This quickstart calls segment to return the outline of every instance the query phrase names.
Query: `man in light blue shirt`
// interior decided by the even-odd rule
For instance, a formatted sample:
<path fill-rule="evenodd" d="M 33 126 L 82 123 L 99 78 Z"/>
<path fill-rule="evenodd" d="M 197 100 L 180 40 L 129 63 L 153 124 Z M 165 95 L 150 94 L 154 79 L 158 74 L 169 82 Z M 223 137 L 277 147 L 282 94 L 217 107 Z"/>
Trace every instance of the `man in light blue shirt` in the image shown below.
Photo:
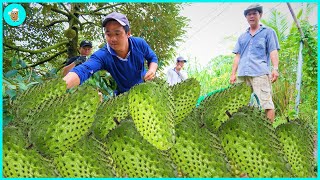
<path fill-rule="evenodd" d="M 275 117 L 274 104 L 272 100 L 272 90 L 271 83 L 275 82 L 279 76 L 278 69 L 278 61 L 279 63 L 278 52 L 280 49 L 276 33 L 273 29 L 260 25 L 260 20 L 262 16 L 262 6 L 258 4 L 252 4 L 243 12 L 250 26 L 245 33 L 240 36 L 233 51 L 236 55 L 234 59 L 230 81 L 231 84 L 235 83 L 237 79 L 236 73 L 238 73 L 238 80 L 247 82 L 251 86 L 254 93 L 258 96 L 262 109 L 265 109 L 267 117 L 273 122 Z M 270 72 L 271 67 L 270 60 L 273 66 Z"/>
<path fill-rule="evenodd" d="M 101 25 L 104 27 L 107 44 L 102 48 L 97 51 L 84 63 L 74 68 L 63 78 L 66 82 L 67 88 L 71 88 L 80 84 L 81 84 L 96 72 L 103 69 L 108 71 L 115 80 L 117 84 L 117 89 L 115 92 L 116 95 L 128 91 L 132 86 L 154 78 L 158 65 L 158 59 L 156 55 L 144 39 L 137 37 L 132 37 L 130 31 L 130 26 L 127 17 L 120 13 L 115 12 L 108 14 Z M 145 63 L 145 59 L 148 63 L 148 70 L 147 72 L 144 65 Z"/>

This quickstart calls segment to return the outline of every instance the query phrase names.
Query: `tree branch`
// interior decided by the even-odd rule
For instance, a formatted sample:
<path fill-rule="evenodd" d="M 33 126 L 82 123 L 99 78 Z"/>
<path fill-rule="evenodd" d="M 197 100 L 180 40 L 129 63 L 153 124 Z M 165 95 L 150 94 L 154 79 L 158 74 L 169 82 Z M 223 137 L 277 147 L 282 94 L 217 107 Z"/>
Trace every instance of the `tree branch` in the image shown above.
<path fill-rule="evenodd" d="M 51 7 L 51 10 L 58 13 L 62 14 L 68 17 L 69 15 L 69 14 L 65 12 L 60 10 L 61 9 L 57 9 L 53 7 Z M 44 3 L 39 3 L 40 5 L 45 6 Z"/>
<path fill-rule="evenodd" d="M 83 25 L 90 24 L 92 24 L 99 27 L 102 25 L 100 24 L 96 24 L 93 22 L 87 22 L 83 23 Z"/>
<path fill-rule="evenodd" d="M 68 15 L 71 15 L 74 19 L 75 17 L 75 19 L 79 24 L 81 28 L 82 24 L 80 20 L 77 18 L 79 17 L 77 17 L 67 9 L 67 8 L 62 2 L 61 4 L 65 10 L 66 11 L 70 14 Z"/>
<path fill-rule="evenodd" d="M 15 46 L 8 44 L 4 43 L 4 47 L 5 46 L 14 50 L 25 52 L 27 52 L 31 54 L 33 54 L 42 53 L 50 50 L 61 46 L 68 43 L 68 41 L 63 41 L 59 43 L 52 46 L 47 47 L 42 49 L 36 50 L 31 50 L 20 47 Z"/>
<path fill-rule="evenodd" d="M 107 6 L 102 7 L 90 12 L 89 14 L 97 12 L 101 10 L 115 7 L 121 5 L 126 4 L 124 3 L 117 3 L 119 4 L 115 4 Z"/>
<path fill-rule="evenodd" d="M 52 26 L 56 24 L 64 22 L 68 22 L 68 20 L 57 20 L 55 21 L 54 21 L 49 24 L 44 26 L 45 28 L 48 27 Z"/>
<path fill-rule="evenodd" d="M 62 54 L 67 52 L 67 49 L 66 49 L 62 51 L 57 53 L 52 56 L 45 59 L 32 65 L 24 67 L 25 68 L 19 68 L 18 70 L 26 69 L 32 67 L 34 67 L 38 65 L 42 64 L 51 60 Z"/>

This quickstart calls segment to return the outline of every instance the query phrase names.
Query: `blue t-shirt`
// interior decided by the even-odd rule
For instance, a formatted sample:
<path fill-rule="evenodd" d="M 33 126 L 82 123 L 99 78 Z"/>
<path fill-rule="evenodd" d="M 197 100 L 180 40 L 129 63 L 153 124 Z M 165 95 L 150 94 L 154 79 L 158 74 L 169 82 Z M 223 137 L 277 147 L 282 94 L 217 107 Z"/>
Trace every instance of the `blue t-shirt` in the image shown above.
<path fill-rule="evenodd" d="M 118 57 L 113 49 L 107 44 L 102 48 L 95 52 L 87 61 L 80 65 L 72 69 L 70 72 L 75 72 L 80 78 L 80 84 L 81 84 L 97 71 L 102 70 L 108 71 L 115 80 L 118 86 L 117 90 L 121 93 L 128 91 L 131 87 L 144 81 L 143 78 L 145 76 L 146 72 L 144 64 L 146 59 L 148 63 L 148 66 L 151 62 L 158 63 L 158 59 L 156 55 L 144 39 L 137 37 L 129 37 L 129 53 L 125 59 Z"/>
<path fill-rule="evenodd" d="M 260 25 L 259 30 L 252 36 L 249 31 L 249 29 L 239 37 L 236 45 L 233 51 L 236 54 L 240 54 L 240 58 L 238 68 L 238 76 L 260 76 L 270 74 L 270 53 L 274 50 L 280 50 L 280 48 L 277 36 L 274 30 L 268 27 Z"/>

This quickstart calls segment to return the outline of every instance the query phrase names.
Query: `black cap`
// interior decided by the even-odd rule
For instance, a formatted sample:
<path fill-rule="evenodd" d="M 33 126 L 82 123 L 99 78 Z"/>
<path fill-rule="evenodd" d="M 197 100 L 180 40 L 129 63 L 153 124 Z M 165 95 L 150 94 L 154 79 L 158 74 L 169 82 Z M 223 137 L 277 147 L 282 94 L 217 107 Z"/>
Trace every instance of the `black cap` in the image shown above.
<path fill-rule="evenodd" d="M 80 47 L 90 46 L 88 47 L 92 48 L 92 43 L 91 42 L 87 40 L 83 40 L 82 42 L 81 40 Z"/>
<path fill-rule="evenodd" d="M 260 13 L 264 12 L 263 11 L 263 7 L 259 4 L 254 4 L 250 5 L 245 11 L 244 9 L 244 15 L 246 16 L 248 12 L 252 10 L 256 10 Z"/>

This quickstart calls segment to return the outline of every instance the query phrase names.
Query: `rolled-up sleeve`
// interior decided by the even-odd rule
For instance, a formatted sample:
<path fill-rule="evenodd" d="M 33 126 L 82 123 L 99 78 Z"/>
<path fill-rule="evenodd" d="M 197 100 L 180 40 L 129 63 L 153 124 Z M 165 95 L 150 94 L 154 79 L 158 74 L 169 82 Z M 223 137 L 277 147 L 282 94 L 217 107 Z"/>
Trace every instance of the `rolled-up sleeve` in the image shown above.
<path fill-rule="evenodd" d="M 272 52 L 274 50 L 280 50 L 280 47 L 277 36 L 274 30 L 270 29 L 270 31 L 267 36 L 268 40 L 267 43 L 268 53 Z"/>
<path fill-rule="evenodd" d="M 70 72 L 74 72 L 79 76 L 80 80 L 80 84 L 81 84 L 89 78 L 96 72 L 102 69 L 103 65 L 103 61 L 94 54 L 87 60 L 87 61 L 82 64 L 79 65 L 72 69 Z"/>
<path fill-rule="evenodd" d="M 239 54 L 240 52 L 240 37 L 239 37 L 237 42 L 232 52 L 235 54 Z"/>

